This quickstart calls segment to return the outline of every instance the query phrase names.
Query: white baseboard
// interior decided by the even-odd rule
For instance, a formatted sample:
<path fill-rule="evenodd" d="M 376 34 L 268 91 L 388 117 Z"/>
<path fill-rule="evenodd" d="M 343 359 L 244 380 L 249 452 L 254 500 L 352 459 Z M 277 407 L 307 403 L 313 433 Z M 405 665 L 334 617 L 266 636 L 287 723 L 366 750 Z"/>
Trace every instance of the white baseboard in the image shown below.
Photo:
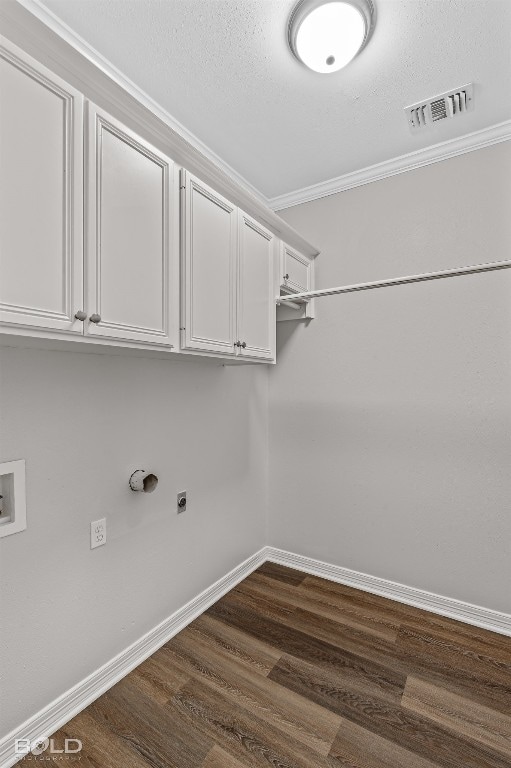
<path fill-rule="evenodd" d="M 267 560 L 348 586 L 378 595 L 434 613 L 511 637 L 511 615 L 436 594 L 430 592 L 320 561 L 315 559 L 272 547 L 266 547 Z"/>
<path fill-rule="evenodd" d="M 28 739 L 32 742 L 39 738 L 47 738 L 120 680 L 184 628 L 227 592 L 267 560 L 267 548 L 264 547 L 200 594 L 122 652 L 61 696 L 5 737 L 0 740 L 0 768 L 11 768 L 21 757 L 14 754 L 14 739 Z"/>
<path fill-rule="evenodd" d="M 505 635 L 511 636 L 511 615 L 488 609 L 331 564 L 276 548 L 267 546 L 257 552 L 173 614 L 152 630 L 9 734 L 0 740 L 0 768 L 11 768 L 20 758 L 14 755 L 14 739 L 28 739 L 32 741 L 41 738 L 47 738 L 124 677 L 267 560 L 276 563 L 355 588 Z"/>

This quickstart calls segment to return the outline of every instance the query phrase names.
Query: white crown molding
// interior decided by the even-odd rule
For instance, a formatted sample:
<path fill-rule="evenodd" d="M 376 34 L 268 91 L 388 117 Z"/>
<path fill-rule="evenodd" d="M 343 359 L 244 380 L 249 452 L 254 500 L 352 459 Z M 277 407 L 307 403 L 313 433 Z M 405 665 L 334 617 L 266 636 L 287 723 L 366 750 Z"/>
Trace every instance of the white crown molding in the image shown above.
<path fill-rule="evenodd" d="M 351 189 L 356 187 L 444 160 L 469 152 L 487 147 L 511 139 L 511 120 L 466 135 L 430 146 L 344 175 L 275 197 L 269 200 L 270 208 L 277 211 Z"/>
<path fill-rule="evenodd" d="M 61 20 L 39 0 L 17 0 L 18 4 L 27 10 L 95 66 L 156 116 L 192 146 L 241 186 L 245 188 L 268 207 L 268 199 L 255 187 L 196 136 L 164 109 L 142 89 L 126 76 L 104 56 Z"/>
<path fill-rule="evenodd" d="M 21 757 L 14 754 L 15 739 L 28 739 L 32 742 L 39 738 L 47 738 L 120 680 L 211 606 L 215 602 L 266 561 L 266 546 L 246 560 L 111 660 L 101 667 L 28 720 L 18 728 L 0 740 L 0 768 L 11 768 Z"/>
<path fill-rule="evenodd" d="M 302 571 L 328 580 L 378 595 L 437 614 L 504 635 L 511 636 L 511 615 L 461 601 L 377 577 L 273 547 L 266 547 L 266 557 L 269 561 Z"/>

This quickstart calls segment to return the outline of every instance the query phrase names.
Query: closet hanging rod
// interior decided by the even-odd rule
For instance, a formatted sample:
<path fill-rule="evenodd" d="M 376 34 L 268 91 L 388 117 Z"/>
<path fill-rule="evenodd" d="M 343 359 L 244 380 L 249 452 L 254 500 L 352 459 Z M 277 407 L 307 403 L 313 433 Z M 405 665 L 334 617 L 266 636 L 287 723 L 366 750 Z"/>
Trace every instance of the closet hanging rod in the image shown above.
<path fill-rule="evenodd" d="M 286 295 L 277 297 L 277 303 L 292 306 L 302 304 L 314 298 L 373 289 L 421 282 L 445 278 L 461 276 L 511 268 L 511 261 L 499 261 L 447 270 L 420 274 L 416 275 L 350 285 Z"/>

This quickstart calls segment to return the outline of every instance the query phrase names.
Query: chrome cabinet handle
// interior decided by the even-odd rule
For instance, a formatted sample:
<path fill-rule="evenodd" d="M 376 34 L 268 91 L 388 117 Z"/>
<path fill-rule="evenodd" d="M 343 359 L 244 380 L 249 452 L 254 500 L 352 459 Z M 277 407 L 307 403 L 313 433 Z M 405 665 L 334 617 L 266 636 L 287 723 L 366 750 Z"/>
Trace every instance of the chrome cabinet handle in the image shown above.
<path fill-rule="evenodd" d="M 235 342 L 234 341 L 234 346 L 237 347 L 241 347 L 241 344 L 239 340 Z"/>
<path fill-rule="evenodd" d="M 246 342 L 242 342 L 240 346 L 244 349 L 245 349 L 247 345 Z"/>
<path fill-rule="evenodd" d="M 86 318 L 87 317 L 86 312 L 85 312 L 81 310 L 79 311 L 77 311 L 74 316 L 75 318 L 76 319 L 83 322 Z"/>
<path fill-rule="evenodd" d="M 95 313 L 90 316 L 90 322 L 97 324 L 99 324 L 101 321 L 101 316 L 98 314 Z"/>

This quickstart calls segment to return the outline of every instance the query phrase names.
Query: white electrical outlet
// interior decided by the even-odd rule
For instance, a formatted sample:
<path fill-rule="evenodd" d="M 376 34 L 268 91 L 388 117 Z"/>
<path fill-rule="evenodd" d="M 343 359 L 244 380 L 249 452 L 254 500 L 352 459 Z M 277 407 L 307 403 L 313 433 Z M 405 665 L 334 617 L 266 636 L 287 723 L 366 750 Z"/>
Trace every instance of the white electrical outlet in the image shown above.
<path fill-rule="evenodd" d="M 106 518 L 104 518 L 99 520 L 91 522 L 91 528 L 90 532 L 91 536 L 91 549 L 101 546 L 105 544 L 107 540 L 106 523 Z"/>

